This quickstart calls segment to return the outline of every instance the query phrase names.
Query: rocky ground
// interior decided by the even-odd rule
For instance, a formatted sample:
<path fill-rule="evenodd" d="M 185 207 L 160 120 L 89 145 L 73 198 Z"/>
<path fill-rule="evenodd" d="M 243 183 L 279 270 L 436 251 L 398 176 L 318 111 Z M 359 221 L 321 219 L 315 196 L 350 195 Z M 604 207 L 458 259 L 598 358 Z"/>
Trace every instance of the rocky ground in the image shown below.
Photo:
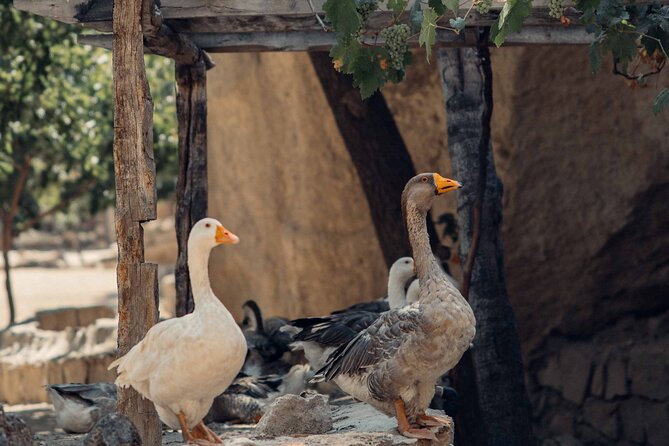
<path fill-rule="evenodd" d="M 330 405 L 333 424 L 332 429 L 325 434 L 311 435 L 282 436 L 273 438 L 260 436 L 253 425 L 233 425 L 213 424 L 209 426 L 224 439 L 226 446 L 276 446 L 280 445 L 329 446 L 371 446 L 418 445 L 423 444 L 414 439 L 409 439 L 398 434 L 395 420 L 379 413 L 362 403 Z M 84 435 L 68 434 L 57 428 L 50 404 L 39 404 L 39 405 L 5 406 L 7 413 L 16 413 L 26 421 L 34 433 L 36 446 L 81 446 Z M 164 429 L 162 446 L 183 445 L 181 433 Z M 432 444 L 436 446 L 448 446 L 452 441 L 452 425 L 438 434 L 441 440 Z"/>

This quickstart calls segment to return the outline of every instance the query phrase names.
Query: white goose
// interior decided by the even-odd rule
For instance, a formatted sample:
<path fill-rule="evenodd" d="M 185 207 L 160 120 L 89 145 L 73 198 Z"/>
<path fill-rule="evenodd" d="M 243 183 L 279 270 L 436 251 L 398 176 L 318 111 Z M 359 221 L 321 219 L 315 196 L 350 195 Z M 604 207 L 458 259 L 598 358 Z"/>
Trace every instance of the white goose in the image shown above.
<path fill-rule="evenodd" d="M 160 419 L 171 428 L 181 430 L 185 442 L 204 445 L 224 442 L 202 422 L 216 396 L 224 392 L 231 383 L 243 365 L 247 349 L 246 342 L 242 332 L 229 312 L 212 291 L 208 273 L 208 262 L 211 249 L 217 245 L 238 243 L 238 237 L 227 230 L 216 219 L 206 218 L 197 222 L 191 230 L 188 241 L 188 266 L 195 307 L 193 313 L 177 318 L 162 321 L 151 328 L 143 339 L 124 356 L 113 362 L 109 368 L 118 367 L 117 385 L 121 387 L 131 386 L 154 403 Z"/>

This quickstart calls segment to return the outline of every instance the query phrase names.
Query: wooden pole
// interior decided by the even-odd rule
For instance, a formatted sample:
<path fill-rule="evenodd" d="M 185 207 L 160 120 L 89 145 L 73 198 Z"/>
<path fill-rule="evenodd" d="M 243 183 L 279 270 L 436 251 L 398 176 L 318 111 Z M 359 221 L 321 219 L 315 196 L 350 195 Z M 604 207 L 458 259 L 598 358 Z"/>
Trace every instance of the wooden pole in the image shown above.
<path fill-rule="evenodd" d="M 178 246 L 178 255 L 175 272 L 177 316 L 181 316 L 192 311 L 194 307 L 187 263 L 187 242 L 190 230 L 194 223 L 207 215 L 208 200 L 207 171 L 207 142 L 206 133 L 207 129 L 206 64 L 203 59 L 193 64 L 176 63 L 177 100 L 177 113 L 179 140 L 178 157 L 179 162 L 176 196 L 176 216 L 175 221 Z"/>
<path fill-rule="evenodd" d="M 517 323 L 505 287 L 502 243 L 500 234 L 502 221 L 502 185 L 496 174 L 490 136 L 492 109 L 492 73 L 487 42 L 488 34 L 485 30 L 478 37 L 480 43 L 476 49 L 438 49 L 438 57 L 447 114 L 448 140 L 453 169 L 453 177 L 465 184 L 457 195 L 461 258 L 469 260 L 465 263 L 463 288 L 477 319 L 477 334 L 472 347 L 463 357 L 455 370 L 455 385 L 460 396 L 456 426 L 456 444 L 463 446 L 489 446 L 493 445 L 522 446 L 534 444 L 531 422 L 531 410 L 524 383 L 523 367 Z"/>
<path fill-rule="evenodd" d="M 155 165 L 152 144 L 152 117 L 153 107 L 144 67 L 143 52 L 144 44 L 141 23 L 142 0 L 114 1 L 113 14 L 113 78 L 114 100 L 114 152 L 116 187 L 116 211 L 115 218 L 118 249 L 118 262 L 117 273 L 119 309 L 118 354 L 122 355 L 143 338 L 150 327 L 156 323 L 158 291 L 157 280 L 157 265 L 144 263 L 143 229 L 141 223 L 156 218 Z M 121 389 L 119 393 L 118 410 L 130 418 L 140 432 L 144 446 L 158 446 L 161 442 L 161 425 L 152 403 L 144 399 L 133 389 Z"/>
<path fill-rule="evenodd" d="M 378 93 L 363 102 L 358 89 L 352 86 L 351 77 L 336 72 L 333 68 L 331 59 L 327 52 L 310 53 L 311 60 L 332 110 L 339 129 L 358 174 L 370 208 L 371 216 L 386 263 L 389 267 L 397 258 L 411 254 L 403 222 L 400 198 L 406 182 L 416 174 L 410 155 L 382 94 Z M 438 243 L 438 239 L 430 219 L 427 220 L 432 243 Z"/>

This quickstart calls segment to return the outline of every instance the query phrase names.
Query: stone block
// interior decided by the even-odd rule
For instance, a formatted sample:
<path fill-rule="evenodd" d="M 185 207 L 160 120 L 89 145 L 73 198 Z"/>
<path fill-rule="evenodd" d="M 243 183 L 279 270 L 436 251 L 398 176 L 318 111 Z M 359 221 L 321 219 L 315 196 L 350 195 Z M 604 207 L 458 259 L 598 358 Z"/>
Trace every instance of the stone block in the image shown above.
<path fill-rule="evenodd" d="M 598 399 L 591 398 L 587 400 L 583 407 L 583 413 L 582 411 L 583 420 L 593 428 L 604 435 L 607 439 L 617 440 L 620 436 L 620 424 L 617 412 L 618 404 Z"/>
<path fill-rule="evenodd" d="M 578 404 L 583 402 L 589 384 L 592 367 L 591 362 L 592 353 L 580 347 L 568 346 L 560 354 L 559 360 L 562 379 L 562 392 L 565 399 Z"/>
<path fill-rule="evenodd" d="M 655 344 L 640 344 L 630 352 L 629 369 L 629 376 L 631 383 L 631 392 L 635 395 L 643 396 L 650 399 L 662 400 L 669 401 L 669 338 L 665 337 L 661 341 Z"/>
<path fill-rule="evenodd" d="M 605 370 L 603 365 L 599 364 L 594 364 L 593 369 L 590 387 L 590 394 L 599 397 L 603 397 L 605 390 Z"/>
<path fill-rule="evenodd" d="M 115 317 L 115 312 L 110 306 L 102 306 L 80 307 L 72 307 L 60 308 L 38 311 L 35 316 L 39 329 L 46 330 L 63 330 L 68 327 L 85 327 L 95 322 L 95 320 L 102 318 L 111 318 Z"/>
<path fill-rule="evenodd" d="M 628 394 L 626 364 L 619 359 L 612 359 L 607 362 L 606 369 L 606 380 L 605 399 L 611 399 L 617 396 L 624 396 Z"/>

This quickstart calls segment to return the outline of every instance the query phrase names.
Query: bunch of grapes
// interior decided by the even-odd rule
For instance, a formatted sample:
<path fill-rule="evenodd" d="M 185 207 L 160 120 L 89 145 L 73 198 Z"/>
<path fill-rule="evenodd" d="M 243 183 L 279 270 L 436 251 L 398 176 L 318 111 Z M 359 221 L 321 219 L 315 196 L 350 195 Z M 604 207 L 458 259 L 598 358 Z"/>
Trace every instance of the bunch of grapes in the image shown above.
<path fill-rule="evenodd" d="M 380 36 L 385 42 L 385 47 L 388 51 L 391 65 L 394 69 L 401 70 L 404 65 L 404 57 L 407 50 L 407 41 L 410 34 L 410 29 L 408 25 L 404 24 L 397 24 L 384 29 L 380 32 Z"/>
<path fill-rule="evenodd" d="M 476 0 L 475 3 L 475 7 L 477 11 L 481 14 L 487 14 L 491 8 L 493 1 L 494 0 Z"/>
<path fill-rule="evenodd" d="M 549 15 L 554 18 L 559 19 L 562 17 L 564 10 L 564 0 L 549 0 Z"/>
<path fill-rule="evenodd" d="M 357 3 L 356 7 L 357 11 L 362 17 L 363 21 L 366 21 L 370 14 L 378 8 L 378 0 L 357 0 L 356 3 Z"/>

